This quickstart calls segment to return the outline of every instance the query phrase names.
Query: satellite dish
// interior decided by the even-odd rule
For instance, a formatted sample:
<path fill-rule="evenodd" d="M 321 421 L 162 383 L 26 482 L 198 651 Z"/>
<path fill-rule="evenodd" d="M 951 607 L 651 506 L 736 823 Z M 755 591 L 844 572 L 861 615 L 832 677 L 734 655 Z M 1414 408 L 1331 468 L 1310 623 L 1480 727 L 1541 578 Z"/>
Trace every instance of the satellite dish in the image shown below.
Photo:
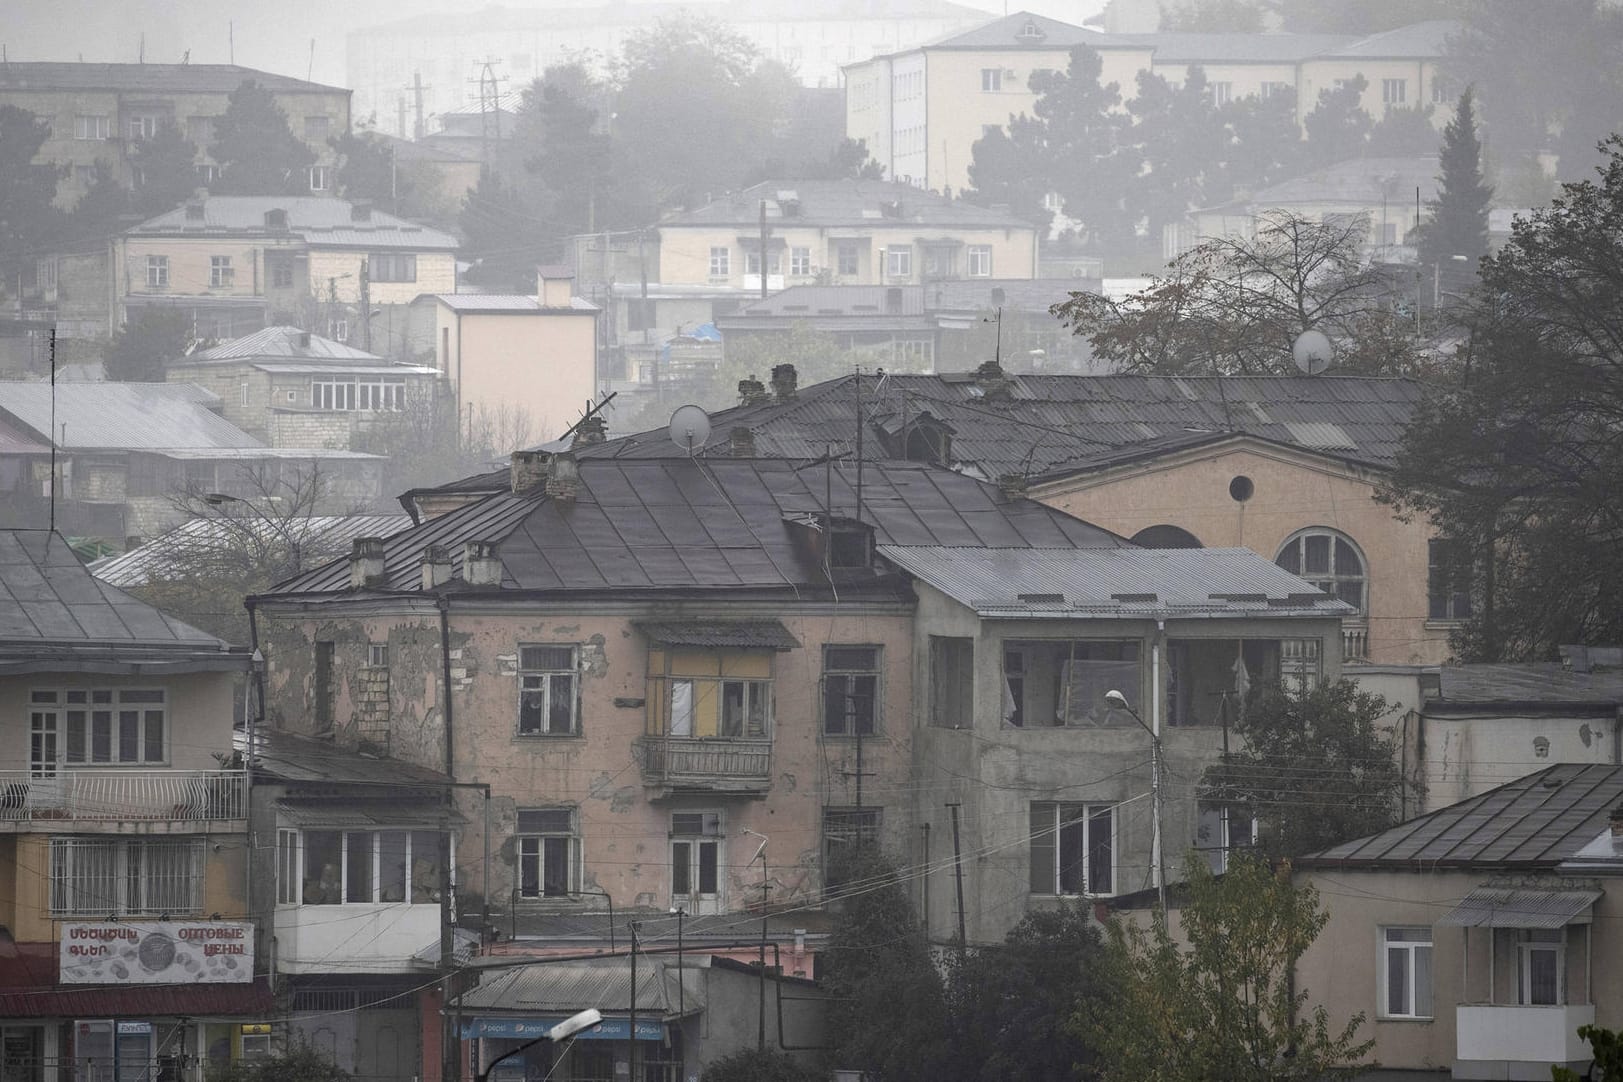
<path fill-rule="evenodd" d="M 688 404 L 677 408 L 671 416 L 669 427 L 670 438 L 680 448 L 686 451 L 691 456 L 707 444 L 712 430 L 709 418 L 705 410 L 698 405 Z"/>
<path fill-rule="evenodd" d="M 1309 329 L 1299 333 L 1292 346 L 1292 355 L 1295 365 L 1305 374 L 1316 375 L 1326 370 L 1334 360 L 1334 351 L 1329 338 L 1322 332 L 1315 329 Z"/>

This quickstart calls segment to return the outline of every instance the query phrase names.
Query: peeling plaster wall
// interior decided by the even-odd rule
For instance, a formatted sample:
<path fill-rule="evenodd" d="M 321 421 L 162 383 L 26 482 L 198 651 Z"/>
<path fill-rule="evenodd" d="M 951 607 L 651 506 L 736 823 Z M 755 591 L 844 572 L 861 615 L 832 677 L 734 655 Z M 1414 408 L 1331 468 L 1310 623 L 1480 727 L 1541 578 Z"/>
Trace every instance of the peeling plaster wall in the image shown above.
<path fill-rule="evenodd" d="M 1615 717 L 1576 714 L 1565 716 L 1490 713 L 1493 704 L 1484 704 L 1481 713 L 1466 716 L 1427 714 L 1423 719 L 1425 738 L 1424 780 L 1427 784 L 1423 810 L 1427 812 L 1453 804 L 1557 763 L 1610 764 L 1619 762 L 1620 721 Z"/>

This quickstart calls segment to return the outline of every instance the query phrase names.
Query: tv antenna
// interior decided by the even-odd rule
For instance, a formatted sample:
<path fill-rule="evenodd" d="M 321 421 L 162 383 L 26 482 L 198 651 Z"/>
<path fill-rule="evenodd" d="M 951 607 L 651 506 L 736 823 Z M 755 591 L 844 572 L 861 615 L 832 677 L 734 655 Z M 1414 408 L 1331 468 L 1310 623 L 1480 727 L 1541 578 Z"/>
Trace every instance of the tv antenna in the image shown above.
<path fill-rule="evenodd" d="M 711 433 L 711 423 L 707 413 L 702 407 L 694 404 L 679 406 L 672 414 L 669 425 L 670 439 L 680 448 L 686 450 L 690 458 L 707 444 Z"/>
<path fill-rule="evenodd" d="M 1292 346 L 1292 357 L 1297 369 L 1308 375 L 1317 375 L 1325 371 L 1334 360 L 1334 349 L 1329 339 L 1322 331 L 1310 328 L 1301 332 L 1295 339 Z"/>

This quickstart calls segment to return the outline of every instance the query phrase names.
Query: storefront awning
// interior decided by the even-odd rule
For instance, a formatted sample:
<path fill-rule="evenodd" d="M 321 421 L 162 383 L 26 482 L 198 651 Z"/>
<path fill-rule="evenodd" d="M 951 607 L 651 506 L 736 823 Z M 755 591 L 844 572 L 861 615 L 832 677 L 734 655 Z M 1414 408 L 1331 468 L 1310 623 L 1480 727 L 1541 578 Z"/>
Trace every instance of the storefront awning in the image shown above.
<path fill-rule="evenodd" d="M 96 1018 L 127 1019 L 243 1017 L 268 1018 L 276 1007 L 267 978 L 260 977 L 251 984 L 201 984 L 166 986 L 103 987 L 60 989 L 10 989 L 0 992 L 0 1018 Z"/>
<path fill-rule="evenodd" d="M 1535 929 L 1556 929 L 1572 924 L 1589 923 L 1592 919 L 1592 906 L 1603 894 L 1597 890 L 1572 890 L 1564 891 L 1523 888 L 1499 888 L 1483 887 L 1470 892 L 1439 923 L 1448 926 Z"/>
<path fill-rule="evenodd" d="M 650 640 L 669 646 L 684 646 L 715 649 L 720 648 L 764 649 L 786 651 L 799 647 L 800 643 L 781 622 L 774 620 L 739 622 L 701 621 L 666 622 L 641 622 L 636 625 Z"/>

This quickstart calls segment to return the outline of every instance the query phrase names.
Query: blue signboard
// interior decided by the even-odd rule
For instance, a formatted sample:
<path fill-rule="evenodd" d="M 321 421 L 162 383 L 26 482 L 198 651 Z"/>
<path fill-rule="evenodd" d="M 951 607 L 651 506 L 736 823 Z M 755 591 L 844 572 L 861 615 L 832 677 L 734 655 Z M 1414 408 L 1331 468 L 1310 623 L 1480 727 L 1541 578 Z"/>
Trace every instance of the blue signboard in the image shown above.
<path fill-rule="evenodd" d="M 519 1018 L 495 1018 L 479 1017 L 463 1024 L 461 1034 L 463 1039 L 486 1038 L 531 1040 L 544 1036 L 553 1026 L 570 1016 L 564 1015 L 542 1015 Z M 577 1034 L 575 1039 L 590 1040 L 628 1040 L 630 1031 L 628 1018 L 607 1018 L 598 1024 Z M 663 1023 L 656 1019 L 637 1018 L 636 1039 L 648 1041 L 662 1041 L 664 1036 Z"/>

